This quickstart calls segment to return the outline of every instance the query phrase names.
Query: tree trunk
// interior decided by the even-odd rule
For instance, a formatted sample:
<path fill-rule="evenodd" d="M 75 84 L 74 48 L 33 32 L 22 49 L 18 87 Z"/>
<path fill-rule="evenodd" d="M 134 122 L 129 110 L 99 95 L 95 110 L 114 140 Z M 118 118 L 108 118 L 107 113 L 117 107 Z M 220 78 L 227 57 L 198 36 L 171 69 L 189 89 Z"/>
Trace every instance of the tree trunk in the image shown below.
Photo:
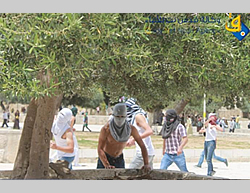
<path fill-rule="evenodd" d="M 32 99 L 28 107 L 27 112 L 26 118 L 24 124 L 23 131 L 22 129 L 22 134 L 20 139 L 18 152 L 16 157 L 12 174 L 11 178 L 14 179 L 24 179 L 25 175 L 26 175 L 29 164 L 30 151 L 32 135 L 34 125 L 36 117 L 37 109 L 37 105 L 35 99 Z"/>
<path fill-rule="evenodd" d="M 37 108 L 37 112 L 34 126 L 32 136 L 30 152 L 29 166 L 27 172 L 26 176 L 25 174 L 25 179 L 46 179 L 48 178 L 49 170 L 49 154 L 50 146 L 51 132 L 51 128 L 54 118 L 55 112 L 58 107 L 58 104 L 60 104 L 59 99 L 61 102 L 62 98 L 62 95 L 59 96 L 45 97 L 38 99 Z"/>
<path fill-rule="evenodd" d="M 0 103 L 3 110 L 4 112 L 6 109 L 4 105 L 2 100 L 1 103 Z"/>
<path fill-rule="evenodd" d="M 160 115 L 162 112 L 163 111 L 159 108 L 156 108 L 153 113 L 153 124 L 157 124 L 158 123 L 159 124 Z"/>
<path fill-rule="evenodd" d="M 153 113 L 149 112 L 147 113 L 148 117 L 148 122 L 150 126 L 151 128 L 153 124 Z"/>
<path fill-rule="evenodd" d="M 184 110 L 185 106 L 189 103 L 190 99 L 183 99 L 176 105 L 175 109 L 178 115 Z"/>

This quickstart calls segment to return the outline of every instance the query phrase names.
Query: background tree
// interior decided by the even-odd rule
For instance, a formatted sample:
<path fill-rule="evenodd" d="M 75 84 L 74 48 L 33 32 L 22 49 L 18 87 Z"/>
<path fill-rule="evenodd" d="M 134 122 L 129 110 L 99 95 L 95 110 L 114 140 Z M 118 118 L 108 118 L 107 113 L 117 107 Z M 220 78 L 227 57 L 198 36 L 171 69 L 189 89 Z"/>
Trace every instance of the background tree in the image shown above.
<path fill-rule="evenodd" d="M 62 104 L 66 106 L 74 104 L 79 106 L 89 108 L 94 109 L 101 104 L 104 100 L 103 92 L 99 89 L 94 87 L 90 87 L 88 92 L 86 92 L 82 95 L 69 93 L 65 94 L 62 101 Z"/>

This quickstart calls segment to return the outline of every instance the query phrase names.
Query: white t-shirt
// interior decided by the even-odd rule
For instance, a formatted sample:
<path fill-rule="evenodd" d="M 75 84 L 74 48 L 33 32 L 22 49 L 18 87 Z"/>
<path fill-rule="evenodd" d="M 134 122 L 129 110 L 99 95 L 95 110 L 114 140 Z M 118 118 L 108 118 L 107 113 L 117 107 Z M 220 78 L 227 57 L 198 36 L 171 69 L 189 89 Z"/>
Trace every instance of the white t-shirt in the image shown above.
<path fill-rule="evenodd" d="M 153 143 L 152 145 L 151 137 L 149 136 L 147 137 L 142 139 L 145 145 L 149 156 L 155 155 L 154 148 Z M 133 125 L 137 130 L 140 136 L 145 132 L 145 129 L 141 127 L 138 126 L 136 122 L 136 120 L 134 120 Z M 135 142 L 136 148 L 136 153 L 140 155 L 141 155 L 141 149 L 139 145 Z M 147 124 L 148 122 L 148 121 L 145 117 Z"/>
<path fill-rule="evenodd" d="M 217 132 L 215 127 L 210 124 L 208 124 L 208 128 L 206 130 L 206 136 L 205 141 L 209 141 L 216 140 Z"/>
<path fill-rule="evenodd" d="M 58 150 L 57 151 L 58 158 L 65 157 L 71 157 L 75 156 L 76 149 L 78 149 L 78 145 L 77 140 L 73 132 L 74 149 L 74 152 L 72 153 L 68 153 Z M 56 142 L 57 146 L 66 147 L 67 145 L 67 141 L 66 139 L 62 139 L 60 135 L 54 135 L 54 138 Z"/>
<path fill-rule="evenodd" d="M 6 112 L 4 113 L 3 114 L 3 119 L 8 119 L 8 113 Z"/>

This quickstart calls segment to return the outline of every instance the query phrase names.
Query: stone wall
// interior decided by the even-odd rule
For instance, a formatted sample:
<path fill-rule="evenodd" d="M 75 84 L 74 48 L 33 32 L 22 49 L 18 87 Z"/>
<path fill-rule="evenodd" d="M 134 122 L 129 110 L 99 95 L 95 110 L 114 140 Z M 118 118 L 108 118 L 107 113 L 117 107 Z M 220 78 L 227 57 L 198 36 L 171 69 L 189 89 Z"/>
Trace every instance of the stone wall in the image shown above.
<path fill-rule="evenodd" d="M 151 170 L 150 172 L 146 173 L 141 170 L 137 169 L 98 169 L 76 170 L 71 171 L 66 168 L 66 164 L 63 163 L 56 164 L 50 164 L 49 179 L 60 179 L 83 180 L 230 180 L 226 178 L 215 177 L 202 175 L 198 175 L 194 173 L 188 172 L 175 171 L 167 170 Z M 0 171 L 0 179 L 10 179 L 12 171 Z M 65 164 L 62 168 L 61 164 Z"/>
<path fill-rule="evenodd" d="M 9 130 L 1 131 L 0 129 L 0 163 L 13 163 L 15 160 L 17 154 L 19 142 L 21 135 L 21 131 L 19 130 Z"/>
<path fill-rule="evenodd" d="M 108 122 L 109 116 L 101 115 L 91 115 L 87 117 L 89 118 L 88 123 L 90 125 L 102 125 L 106 124 L 107 120 Z M 76 118 L 76 124 L 83 124 L 83 115 L 77 115 Z M 23 123 L 26 117 L 26 114 L 20 113 L 20 118 L 19 116 L 20 123 Z M 14 122 L 14 114 L 11 113 L 10 116 L 10 122 Z M 3 118 L 1 111 L 0 114 L 0 125 L 1 123 L 0 127 L 2 124 L 3 120 L 2 116 Z"/>
<path fill-rule="evenodd" d="M 226 107 L 221 107 L 218 111 L 218 116 L 222 118 L 223 117 L 225 117 L 227 120 L 231 120 L 231 118 L 234 114 L 235 118 L 238 114 L 242 119 L 243 115 L 243 111 L 242 113 L 241 109 L 236 108 L 234 109 L 229 109 L 231 110 L 224 108 Z"/>

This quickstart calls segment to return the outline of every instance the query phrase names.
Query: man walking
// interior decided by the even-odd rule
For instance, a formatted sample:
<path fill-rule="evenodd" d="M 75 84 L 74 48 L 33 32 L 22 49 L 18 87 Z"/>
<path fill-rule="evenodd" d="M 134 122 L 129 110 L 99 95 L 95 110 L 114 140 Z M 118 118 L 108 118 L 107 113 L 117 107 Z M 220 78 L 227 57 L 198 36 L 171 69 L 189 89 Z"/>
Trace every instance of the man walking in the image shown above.
<path fill-rule="evenodd" d="M 178 167 L 181 171 L 189 172 L 188 171 L 186 165 L 185 155 L 184 154 L 183 149 L 186 144 L 187 144 L 188 140 L 186 130 L 184 126 L 180 123 L 180 119 L 177 115 L 176 111 L 172 109 L 166 111 L 166 121 L 163 126 L 162 131 L 162 138 L 164 139 L 163 144 L 163 157 L 161 161 L 160 169 L 166 169 L 174 162 Z"/>
<path fill-rule="evenodd" d="M 8 129 L 8 123 L 7 125 L 8 119 L 8 113 L 5 109 L 3 112 L 3 122 L 2 126 L 3 128 L 5 124 Z"/>
<path fill-rule="evenodd" d="M 73 104 L 71 110 L 74 117 L 74 125 L 76 122 L 76 116 L 78 112 L 78 110 L 76 106 L 74 105 Z"/>
<path fill-rule="evenodd" d="M 88 112 L 86 111 L 83 118 L 84 118 L 83 121 L 84 122 L 83 125 L 82 131 L 84 132 L 85 127 L 90 131 L 88 132 L 92 132 L 90 128 L 89 130 L 88 123 Z"/>

